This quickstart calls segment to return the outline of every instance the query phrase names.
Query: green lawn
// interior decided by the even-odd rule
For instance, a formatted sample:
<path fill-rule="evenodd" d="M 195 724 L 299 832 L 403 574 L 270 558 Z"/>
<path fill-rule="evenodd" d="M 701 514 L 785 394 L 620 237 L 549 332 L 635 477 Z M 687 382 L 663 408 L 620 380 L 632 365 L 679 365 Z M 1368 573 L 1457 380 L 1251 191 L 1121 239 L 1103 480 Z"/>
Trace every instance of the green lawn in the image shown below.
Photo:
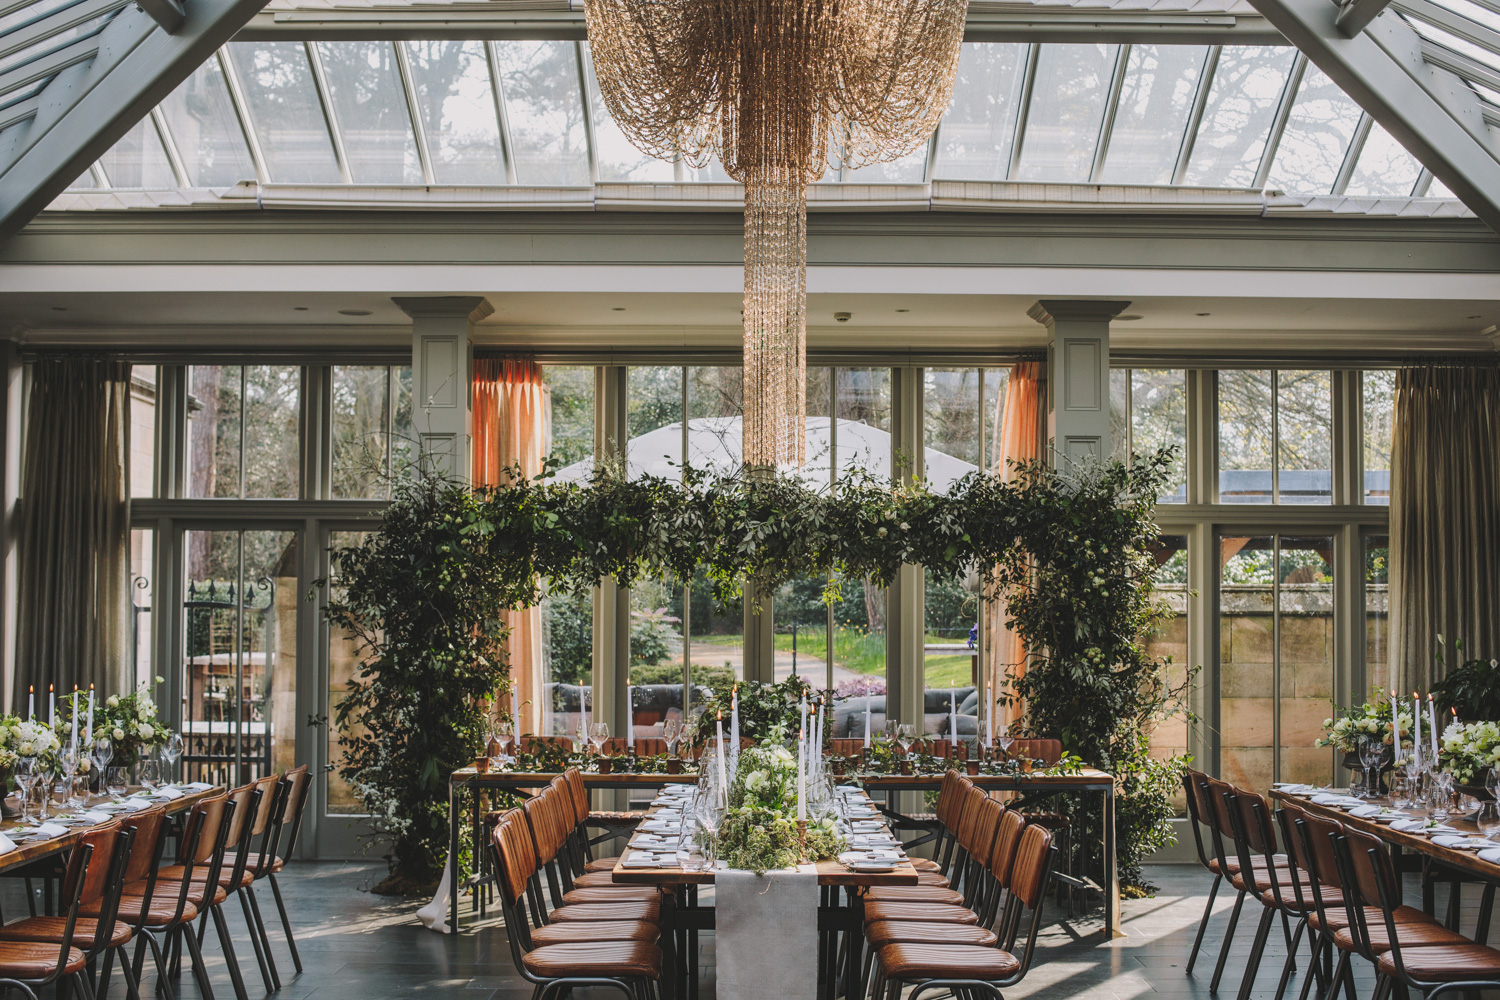
<path fill-rule="evenodd" d="M 884 634 L 869 634 L 859 629 L 839 627 L 834 632 L 834 658 L 836 664 L 857 673 L 878 676 L 884 674 L 886 646 Z M 926 661 L 926 682 L 928 687 L 965 687 L 971 684 L 971 660 L 969 654 L 929 656 Z M 817 628 L 798 631 L 797 648 L 800 669 L 804 661 L 810 665 L 826 662 L 826 630 Z M 693 646 L 706 645 L 738 646 L 743 642 L 740 634 L 693 636 Z M 781 652 L 790 652 L 792 648 L 792 635 L 779 633 L 775 637 L 775 648 Z M 953 642 L 952 638 L 928 635 L 925 641 L 930 644 Z"/>

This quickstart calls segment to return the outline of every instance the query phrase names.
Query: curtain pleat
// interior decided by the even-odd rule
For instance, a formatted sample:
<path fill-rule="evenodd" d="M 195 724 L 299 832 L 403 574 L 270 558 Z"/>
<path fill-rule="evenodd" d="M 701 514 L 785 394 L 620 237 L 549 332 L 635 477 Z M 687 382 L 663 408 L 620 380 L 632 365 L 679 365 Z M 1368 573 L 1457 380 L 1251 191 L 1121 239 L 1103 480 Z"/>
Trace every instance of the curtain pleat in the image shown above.
<path fill-rule="evenodd" d="M 23 456 L 20 512 L 17 664 L 11 706 L 22 707 L 31 684 L 41 694 L 53 683 L 59 693 L 94 683 L 103 694 L 126 691 L 133 682 L 128 575 L 129 500 L 127 495 L 130 365 L 125 362 L 71 358 L 38 360 L 33 366 Z"/>
<path fill-rule="evenodd" d="M 1034 460 L 1040 456 L 1044 376 L 1041 362 L 1020 362 L 1011 369 L 1003 401 L 994 417 L 995 460 L 993 470 L 1003 481 L 1014 476 L 1013 462 Z M 984 658 L 988 689 L 994 696 L 1009 692 L 1011 682 L 1026 672 L 1026 652 L 1021 637 L 1010 627 L 1010 620 L 1001 601 L 985 601 L 985 640 Z M 1013 700 L 1010 705 L 997 708 L 996 720 L 1014 726 L 1022 713 L 1022 706 Z"/>
<path fill-rule="evenodd" d="M 1436 660 L 1437 636 L 1445 637 L 1447 667 L 1462 662 L 1454 650 L 1455 640 L 1463 640 L 1464 658 L 1500 656 L 1500 425 L 1500 369 L 1468 367 L 1405 368 L 1397 374 L 1391 471 L 1390 592 L 1391 651 L 1397 658 L 1392 668 L 1403 690 L 1426 689 L 1443 676 Z"/>
<path fill-rule="evenodd" d="M 518 464 L 521 477 L 530 478 L 540 474 L 550 441 L 550 404 L 540 365 L 528 358 L 476 359 L 473 394 L 473 481 L 475 486 L 503 486 L 512 482 L 512 471 Z M 540 606 L 509 611 L 505 617 L 510 628 L 508 660 L 515 700 L 517 734 L 539 732 L 542 715 L 541 699 L 544 691 L 543 634 Z"/>

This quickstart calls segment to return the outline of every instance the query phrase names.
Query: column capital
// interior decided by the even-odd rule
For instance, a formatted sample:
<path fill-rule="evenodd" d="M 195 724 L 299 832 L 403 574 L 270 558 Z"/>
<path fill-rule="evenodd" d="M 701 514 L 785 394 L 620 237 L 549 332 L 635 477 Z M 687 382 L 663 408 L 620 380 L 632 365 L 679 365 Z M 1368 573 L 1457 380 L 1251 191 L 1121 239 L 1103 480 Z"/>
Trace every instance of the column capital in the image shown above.
<path fill-rule="evenodd" d="M 1028 316 L 1040 324 L 1050 325 L 1059 320 L 1111 321 L 1131 305 L 1129 300 L 1044 299 L 1036 302 L 1028 311 Z"/>
<path fill-rule="evenodd" d="M 494 308 L 485 296 L 430 296 L 426 297 L 392 297 L 393 303 L 413 319 L 420 317 L 444 317 L 465 316 L 472 323 L 479 323 L 494 312 Z"/>

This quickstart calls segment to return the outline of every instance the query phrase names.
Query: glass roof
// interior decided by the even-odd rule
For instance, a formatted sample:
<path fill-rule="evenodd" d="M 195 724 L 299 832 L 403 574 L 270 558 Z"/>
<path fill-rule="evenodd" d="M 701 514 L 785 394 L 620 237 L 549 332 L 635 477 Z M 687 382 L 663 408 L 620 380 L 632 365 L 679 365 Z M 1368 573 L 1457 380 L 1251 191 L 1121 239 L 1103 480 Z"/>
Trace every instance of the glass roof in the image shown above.
<path fill-rule="evenodd" d="M 728 181 L 717 162 L 701 169 L 645 157 L 627 141 L 600 101 L 586 41 L 496 41 L 268 41 L 228 43 L 74 184 L 75 189 L 222 189 L 243 181 L 285 185 L 586 187 L 596 182 Z M 898 162 L 827 174 L 831 183 L 920 183 L 937 180 L 1166 185 L 1402 198 L 1443 193 L 1414 159 L 1294 48 L 1284 46 L 976 42 L 964 44 L 952 104 L 930 144 Z M 1476 43 L 1429 24 L 1418 29 L 1457 54 L 1495 66 L 1494 99 L 1500 102 L 1500 56 Z M 1411 3 L 1447 12 L 1461 3 L 1500 28 L 1500 16 L 1467 0 L 1396 0 L 1404 16 Z"/>

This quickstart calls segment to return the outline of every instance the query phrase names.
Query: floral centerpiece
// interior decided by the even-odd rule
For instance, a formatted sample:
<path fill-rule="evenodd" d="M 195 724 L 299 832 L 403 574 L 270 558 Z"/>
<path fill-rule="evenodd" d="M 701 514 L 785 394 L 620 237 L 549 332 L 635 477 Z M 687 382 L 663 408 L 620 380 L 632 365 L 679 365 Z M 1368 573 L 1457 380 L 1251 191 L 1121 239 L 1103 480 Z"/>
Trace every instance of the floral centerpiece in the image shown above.
<path fill-rule="evenodd" d="M 38 758 L 45 762 L 52 760 L 61 747 L 59 736 L 45 723 L 38 720 L 24 721 L 13 715 L 0 719 L 0 768 L 8 773 L 13 771 L 16 763 L 22 757 Z"/>
<path fill-rule="evenodd" d="M 1376 700 L 1351 709 L 1341 710 L 1337 716 L 1324 720 L 1325 735 L 1315 742 L 1317 747 L 1332 747 L 1346 754 L 1357 753 L 1362 739 L 1373 736 L 1387 746 L 1393 745 L 1392 710 L 1390 700 Z M 1403 747 L 1410 747 L 1414 723 L 1411 710 L 1403 706 L 1397 708 Z"/>
<path fill-rule="evenodd" d="M 1495 722 L 1481 722 L 1465 723 L 1454 720 L 1442 733 L 1440 741 L 1440 760 L 1442 769 L 1450 773 L 1458 784 L 1471 786 L 1484 784 L 1485 772 L 1500 763 L 1500 725 Z"/>
<path fill-rule="evenodd" d="M 773 683 L 753 681 L 729 682 L 714 684 L 711 695 L 705 702 L 692 737 L 695 745 L 705 745 L 714 737 L 716 720 L 721 710 L 726 730 L 729 724 L 733 696 L 737 688 L 742 737 L 762 741 L 769 739 L 773 731 L 782 733 L 777 741 L 784 741 L 786 733 L 795 733 L 799 725 L 802 697 L 806 696 L 811 701 L 822 695 L 830 705 L 833 692 L 819 689 L 807 678 L 794 674 L 782 681 Z M 826 740 L 831 734 L 831 725 L 824 730 Z"/>
<path fill-rule="evenodd" d="M 87 744 L 92 745 L 92 738 L 106 737 L 112 742 L 115 763 L 129 766 L 137 763 L 145 751 L 155 751 L 165 744 L 172 732 L 158 720 L 156 704 L 151 696 L 149 683 L 142 683 L 134 692 L 121 695 L 112 695 L 96 706 L 93 730 Z M 79 719 L 84 719 L 86 712 L 86 694 L 79 706 Z"/>
<path fill-rule="evenodd" d="M 796 755 L 777 741 L 743 751 L 728 795 L 728 807 L 717 836 L 718 855 L 732 868 L 760 872 L 793 866 L 803 860 L 837 856 L 846 846 L 832 815 L 814 818 L 809 812 L 804 838 L 797 823 Z"/>

